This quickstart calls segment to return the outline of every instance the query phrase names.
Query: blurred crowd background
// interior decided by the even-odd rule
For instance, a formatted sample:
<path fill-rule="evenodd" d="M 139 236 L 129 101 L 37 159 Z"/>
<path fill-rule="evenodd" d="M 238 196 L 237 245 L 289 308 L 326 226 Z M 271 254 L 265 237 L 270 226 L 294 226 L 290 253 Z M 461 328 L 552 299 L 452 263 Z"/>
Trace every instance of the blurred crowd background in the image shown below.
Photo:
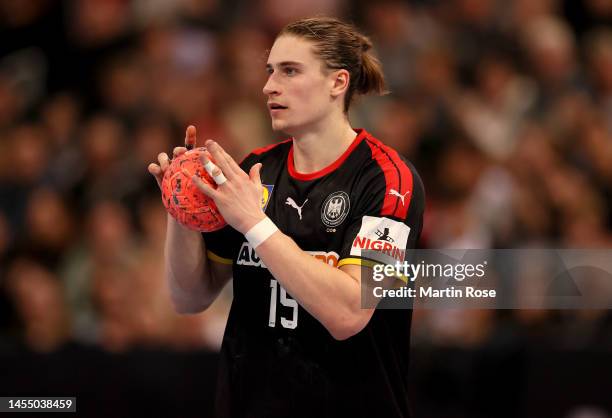
<path fill-rule="evenodd" d="M 206 314 L 180 317 L 173 312 L 164 280 L 162 258 L 166 216 L 155 181 L 146 170 L 158 154 L 182 143 L 187 124 L 197 125 L 199 139 L 215 138 L 238 160 L 252 149 L 284 138 L 272 132 L 262 90 L 266 77 L 266 54 L 278 30 L 295 18 L 319 14 L 337 16 L 353 22 L 371 37 L 383 64 L 391 95 L 360 99 L 350 113 L 353 126 L 364 127 L 412 161 L 424 180 L 428 199 L 421 248 L 612 248 L 612 2 L 605 0 L 358 0 L 130 0 L 0 0 L 0 351 L 23 350 L 48 354 L 68 345 L 87 345 L 118 354 L 141 346 L 173 350 L 218 349 L 231 299 L 229 288 Z M 415 312 L 412 338 L 416 348 L 551 347 L 578 350 L 596 347 L 612 353 L 612 316 L 608 310 L 560 311 L 431 310 Z"/>

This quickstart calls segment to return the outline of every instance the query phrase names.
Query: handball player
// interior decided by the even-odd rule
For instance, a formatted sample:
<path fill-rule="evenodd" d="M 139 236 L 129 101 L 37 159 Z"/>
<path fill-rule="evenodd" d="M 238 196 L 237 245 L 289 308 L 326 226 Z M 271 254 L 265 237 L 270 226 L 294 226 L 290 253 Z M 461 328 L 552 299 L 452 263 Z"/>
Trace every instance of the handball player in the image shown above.
<path fill-rule="evenodd" d="M 418 174 L 408 161 L 364 129 L 352 129 L 348 117 L 348 110 L 356 95 L 384 94 L 385 86 L 381 65 L 374 55 L 371 41 L 352 26 L 333 18 L 303 19 L 283 27 L 271 48 L 266 67 L 269 79 L 263 88 L 274 130 L 286 133 L 291 139 L 253 151 L 239 164 L 216 141 L 208 140 L 204 144 L 215 161 L 202 160 L 218 184 L 216 188 L 193 177 L 199 188 L 215 202 L 228 225 L 219 231 L 201 234 L 185 228 L 168 215 L 165 251 L 166 273 L 176 311 L 193 314 L 209 308 L 227 282 L 233 277 L 233 300 L 221 349 L 215 412 L 216 417 L 369 417 L 410 417 L 407 389 L 411 310 L 362 309 L 361 276 L 371 266 L 372 256 L 364 257 L 361 251 L 393 248 L 399 255 L 415 247 L 421 231 L 424 206 L 424 189 Z M 149 170 L 160 184 L 170 157 L 162 152 Z M 174 157 L 195 146 L 196 129 L 188 126 L 184 147 L 175 148 Z"/>

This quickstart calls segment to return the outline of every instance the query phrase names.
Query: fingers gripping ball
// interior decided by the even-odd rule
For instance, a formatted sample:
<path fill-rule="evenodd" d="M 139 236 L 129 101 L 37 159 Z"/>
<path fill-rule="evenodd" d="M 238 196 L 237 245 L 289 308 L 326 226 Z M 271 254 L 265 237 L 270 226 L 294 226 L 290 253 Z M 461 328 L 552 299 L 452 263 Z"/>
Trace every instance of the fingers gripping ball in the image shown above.
<path fill-rule="evenodd" d="M 203 147 L 188 151 L 173 159 L 170 165 L 165 172 L 162 182 L 162 199 L 167 212 L 180 223 L 190 229 L 203 232 L 211 232 L 223 228 L 226 223 L 213 200 L 204 194 L 192 181 L 192 177 L 195 173 L 205 182 L 215 188 L 218 187 L 213 179 L 206 171 L 200 161 L 200 154 L 205 153 L 212 162 L 211 156 Z"/>

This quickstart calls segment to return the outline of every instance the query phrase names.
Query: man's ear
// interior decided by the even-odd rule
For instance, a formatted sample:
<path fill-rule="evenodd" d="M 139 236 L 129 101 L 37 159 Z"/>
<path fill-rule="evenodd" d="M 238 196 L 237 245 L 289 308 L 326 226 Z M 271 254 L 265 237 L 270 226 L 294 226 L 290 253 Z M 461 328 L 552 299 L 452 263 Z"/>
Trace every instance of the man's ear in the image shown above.
<path fill-rule="evenodd" d="M 348 71 L 344 69 L 342 69 L 332 72 L 332 88 L 330 93 L 333 97 L 337 97 L 344 93 L 348 90 L 350 78 L 350 75 Z"/>

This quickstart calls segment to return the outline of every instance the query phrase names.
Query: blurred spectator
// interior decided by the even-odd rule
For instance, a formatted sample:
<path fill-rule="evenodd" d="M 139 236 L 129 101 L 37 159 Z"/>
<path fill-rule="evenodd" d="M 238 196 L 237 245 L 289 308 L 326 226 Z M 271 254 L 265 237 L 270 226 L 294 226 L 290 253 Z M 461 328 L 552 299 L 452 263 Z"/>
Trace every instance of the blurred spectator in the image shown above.
<path fill-rule="evenodd" d="M 392 147 L 408 158 L 415 156 L 418 150 L 419 142 L 422 136 L 421 116 L 416 106 L 410 104 L 402 100 L 397 99 L 385 101 L 374 118 L 374 126 L 372 131 L 376 133 L 376 137 L 385 138 L 385 143 Z"/>
<path fill-rule="evenodd" d="M 608 29 L 600 29 L 590 33 L 586 41 L 586 51 L 591 79 L 591 93 L 595 102 L 601 109 L 607 121 L 607 128 L 608 132 L 612 132 L 612 30 Z"/>
<path fill-rule="evenodd" d="M 96 337 L 94 333 L 96 318 L 91 298 L 94 276 L 97 269 L 105 265 L 113 265 L 117 263 L 127 263 L 136 249 L 132 228 L 127 210 L 119 204 L 111 201 L 102 201 L 93 207 L 85 220 L 87 234 L 66 253 L 61 270 L 61 274 L 65 283 L 67 299 L 74 316 L 74 330 L 76 338 L 85 342 L 94 341 Z"/>
<path fill-rule="evenodd" d="M 101 70 L 99 83 L 100 95 L 104 107 L 123 117 L 125 121 L 130 122 L 141 113 L 148 111 L 147 106 L 147 96 L 146 91 L 148 83 L 146 75 L 145 67 L 142 60 L 136 53 L 129 51 L 123 51 L 111 57 L 104 65 Z"/>
<path fill-rule="evenodd" d="M 75 188 L 76 193 L 82 206 L 88 206 L 100 200 L 109 199 L 121 199 L 134 192 L 138 185 L 137 180 L 131 175 L 133 171 L 130 158 L 131 152 L 128 152 L 128 145 L 125 135 L 125 128 L 119 120 L 109 115 L 97 115 L 86 121 L 80 134 L 83 153 L 84 164 L 85 169 Z"/>
<path fill-rule="evenodd" d="M 476 67 L 475 89 L 467 91 L 457 102 L 454 111 L 464 129 L 479 147 L 484 152 L 489 156 L 501 160 L 506 159 L 513 150 L 518 131 L 535 100 L 535 85 L 517 73 L 514 67 L 506 57 L 489 53 L 481 58 Z"/>
<path fill-rule="evenodd" d="M 423 334 L 427 334 L 425 341 L 429 344 L 445 347 L 457 347 L 468 348 L 486 345 L 491 334 L 495 319 L 493 310 L 461 309 L 431 309 L 429 310 L 417 310 L 418 314 L 416 313 L 414 334 L 417 343 L 423 341 Z"/>
<path fill-rule="evenodd" d="M 576 44 L 574 36 L 567 24 L 563 21 L 554 17 L 542 17 L 533 20 L 524 26 L 521 35 L 522 44 L 529 62 L 529 67 L 539 85 L 538 101 L 535 110 L 537 115 L 543 115 L 558 98 L 572 89 L 583 89 L 584 87 L 580 72 L 580 68 L 577 59 Z"/>
<path fill-rule="evenodd" d="M 81 109 L 80 104 L 75 96 L 67 92 L 62 92 L 49 99 L 44 106 L 41 112 L 42 121 L 49 136 L 51 145 L 50 153 L 52 157 L 49 162 L 47 177 L 48 183 L 63 193 L 68 194 L 72 191 L 85 169 L 82 152 L 77 141 L 77 136 L 80 125 Z"/>
<path fill-rule="evenodd" d="M 32 259 L 20 258 L 11 263 L 7 276 L 9 293 L 11 296 L 23 328 L 20 337 L 23 344 L 30 350 L 41 352 L 50 352 L 56 350 L 66 343 L 71 339 L 70 326 L 70 316 L 63 295 L 62 286 L 59 278 Z"/>
<path fill-rule="evenodd" d="M 439 44 L 441 35 L 435 21 L 426 14 L 405 2 L 392 0 L 374 3 L 366 2 L 364 13 L 365 25 L 369 30 L 376 44 L 376 50 L 385 70 L 385 76 L 388 83 L 388 87 L 393 93 L 404 94 L 410 89 L 415 87 L 415 65 L 419 53 L 429 45 Z"/>
<path fill-rule="evenodd" d="M 538 19 L 557 14 L 560 8 L 560 0 L 517 0 L 505 3 L 508 11 L 508 19 L 501 20 L 501 25 L 508 31 L 512 33 L 513 32 L 519 31 L 522 26 Z"/>
<path fill-rule="evenodd" d="M 0 178 L 0 209 L 5 215 L 11 228 L 11 235 L 20 236 L 24 233 L 24 216 L 29 195 L 35 188 L 43 184 L 45 180 L 44 176 L 49 159 L 48 151 L 49 143 L 44 131 L 37 124 L 22 124 L 9 131 L 3 145 L 2 168 Z"/>
<path fill-rule="evenodd" d="M 62 198 L 56 193 L 48 189 L 38 189 L 31 192 L 25 212 L 25 233 L 23 234 L 21 246 L 29 249 L 29 253 L 36 254 L 39 260 L 45 260 L 47 265 L 57 267 L 63 256 L 70 248 L 75 231 L 73 217 Z"/>
<path fill-rule="evenodd" d="M 70 29 L 75 40 L 80 44 L 86 47 L 94 47 L 102 45 L 122 36 L 129 30 L 130 20 L 131 15 L 129 2 L 114 0 L 110 1 L 90 0 L 76 0 L 71 3 L 71 25 Z"/>
<path fill-rule="evenodd" d="M 0 128 L 4 128 L 16 121 L 21 114 L 25 106 L 25 99 L 20 95 L 18 93 L 15 86 L 11 82 L 8 77 L 0 73 Z"/>

